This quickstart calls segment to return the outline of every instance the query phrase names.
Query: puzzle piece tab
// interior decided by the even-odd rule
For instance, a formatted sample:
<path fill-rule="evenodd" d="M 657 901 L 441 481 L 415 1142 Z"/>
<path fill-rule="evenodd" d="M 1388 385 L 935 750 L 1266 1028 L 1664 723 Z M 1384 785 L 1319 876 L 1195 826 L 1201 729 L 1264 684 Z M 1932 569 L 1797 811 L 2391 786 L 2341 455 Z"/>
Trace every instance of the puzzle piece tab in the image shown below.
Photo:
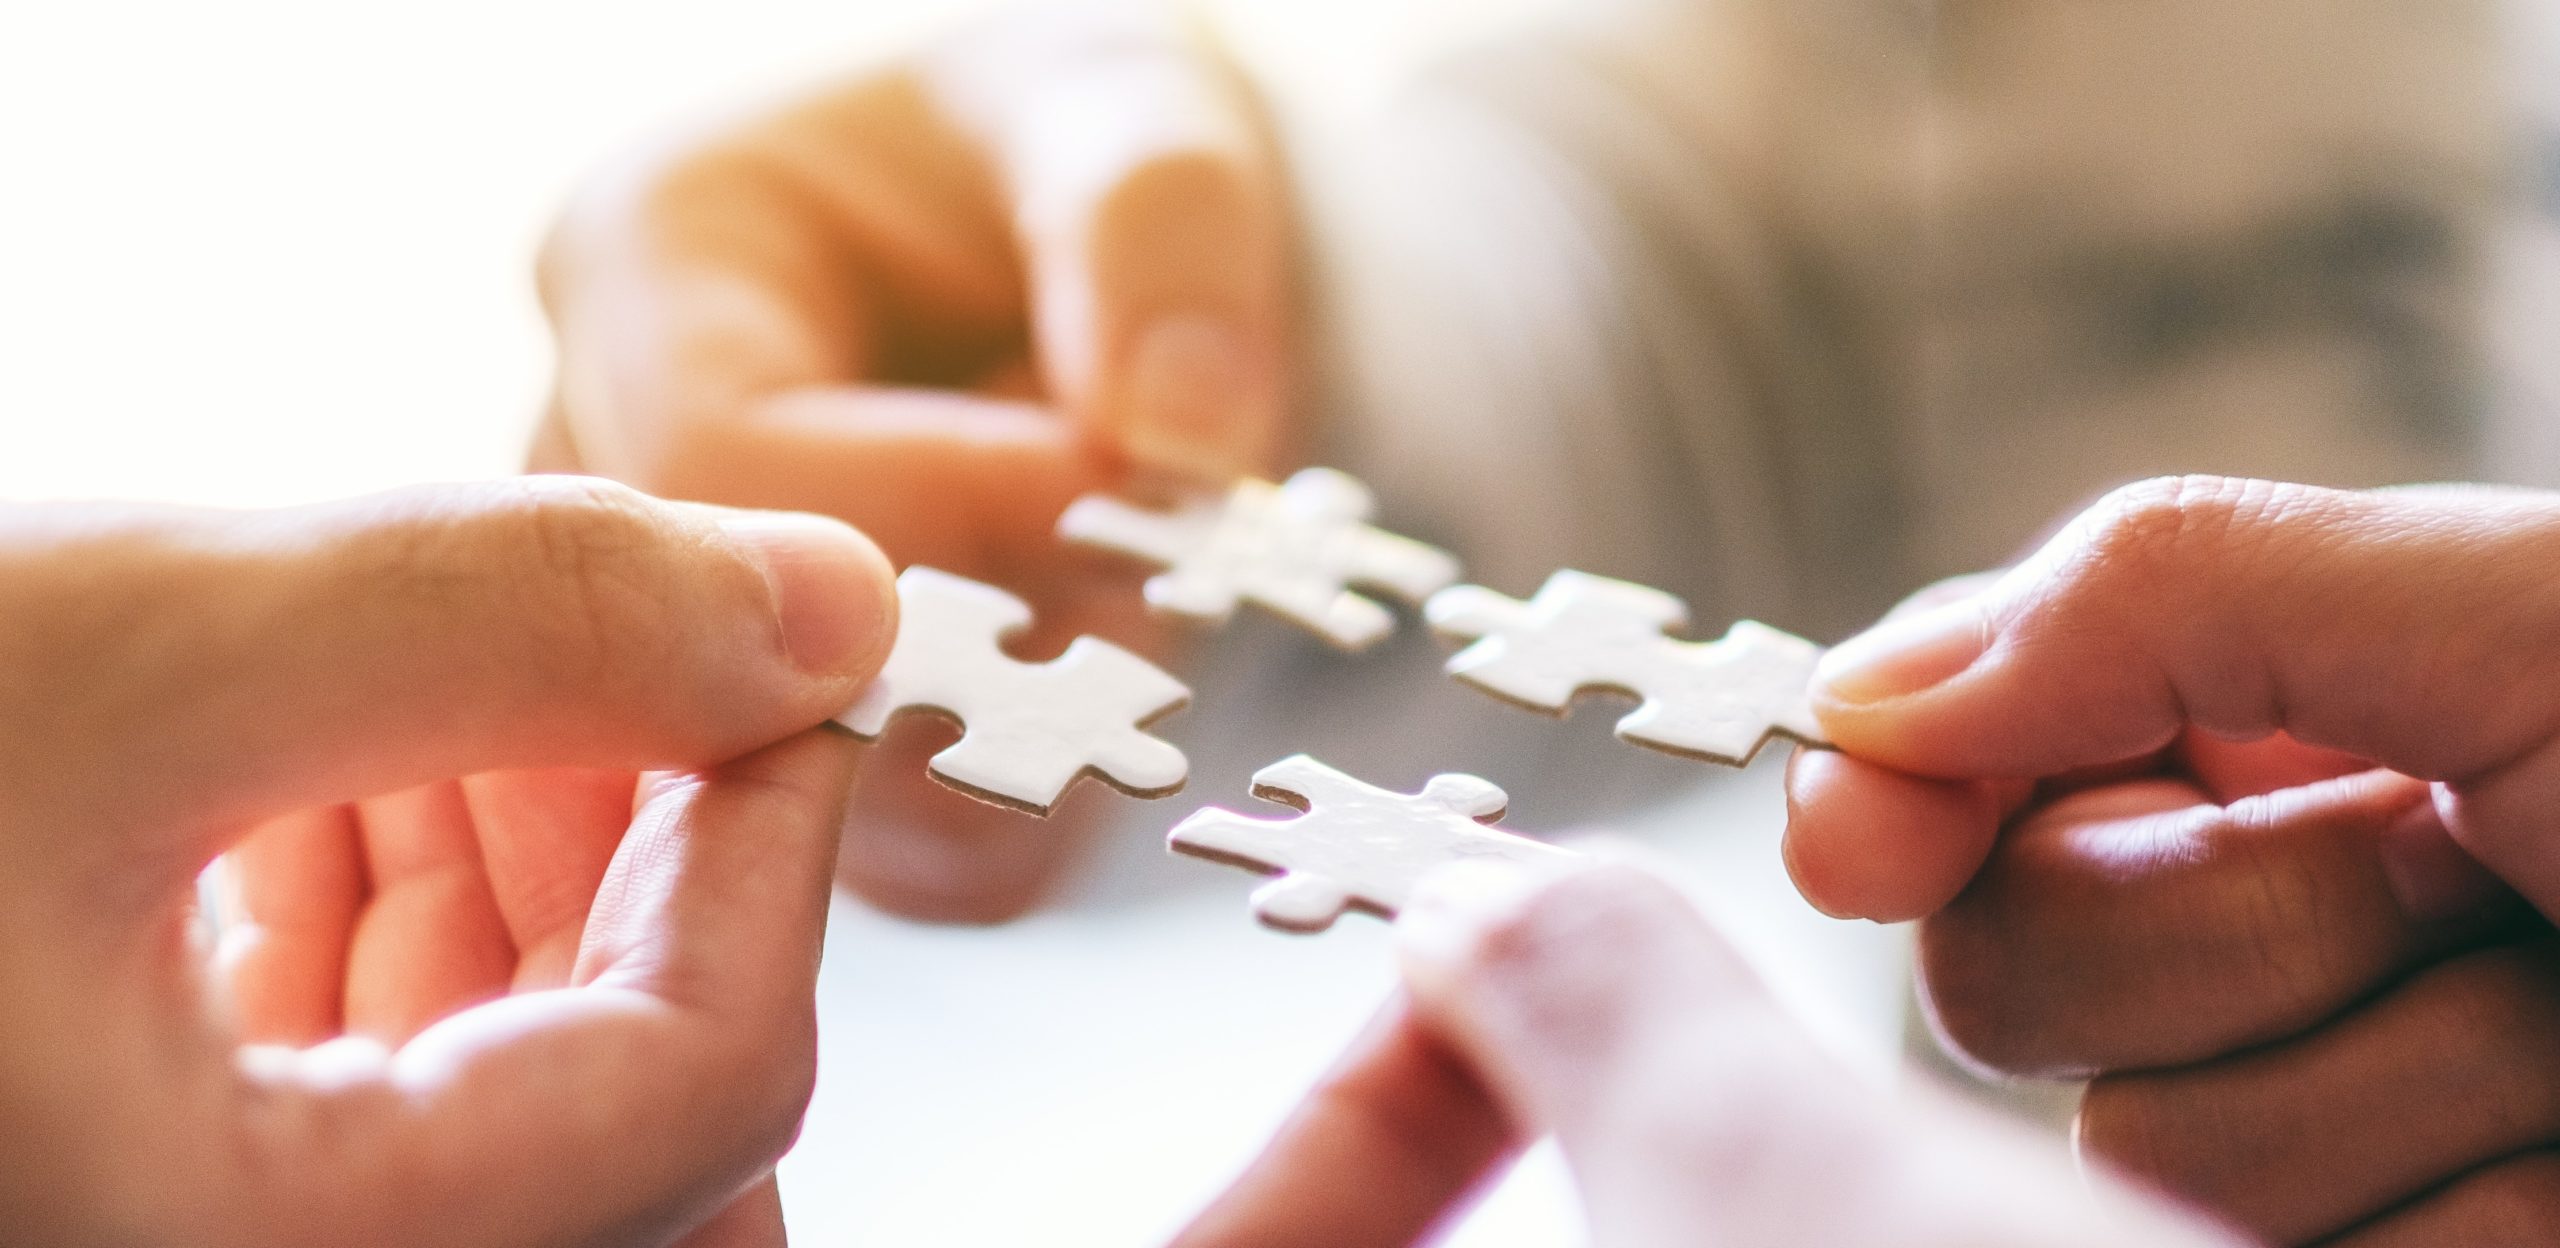
<path fill-rule="evenodd" d="M 901 617 L 898 635 L 880 673 L 838 722 L 866 740 L 880 738 L 894 719 L 913 710 L 932 710 L 959 719 L 965 732 L 958 742 L 934 755 L 929 765 L 934 777 L 973 796 L 1045 816 L 1076 778 L 1090 773 L 1133 795 L 1152 798 L 1176 792 L 1187 778 L 1188 761 L 1178 748 L 1139 729 L 1189 701 L 1189 688 L 1136 654 L 1093 637 L 1078 637 L 1057 660 L 1027 664 L 1004 653 L 1001 642 L 1030 624 L 1033 614 L 1021 600 L 1001 589 L 918 565 L 897 578 Z"/>
<path fill-rule="evenodd" d="M 1295 932 L 1321 932 L 1349 908 L 1393 918 L 1423 874 L 1445 863 L 1471 857 L 1501 858 L 1537 872 L 1563 869 L 1579 855 L 1488 826 L 1503 815 L 1508 800 L 1500 788 L 1473 775 L 1435 775 L 1418 795 L 1398 793 L 1366 784 L 1303 754 L 1268 765 L 1253 776 L 1254 795 L 1307 812 L 1294 818 L 1257 819 L 1212 806 L 1193 813 L 1170 831 L 1169 849 L 1278 875 L 1251 895 L 1255 914 L 1268 926 Z"/>
<path fill-rule="evenodd" d="M 1806 640 L 1756 622 L 1738 621 L 1722 639 L 1710 642 L 1684 641 L 1666 634 L 1687 624 L 1686 606 L 1669 594 L 1633 583 L 1567 570 L 1554 573 L 1530 601 L 1521 602 L 1480 586 L 1457 586 L 1434 595 L 1425 608 L 1431 626 L 1445 635 L 1473 642 L 1448 660 L 1447 672 L 1500 698 L 1558 715 L 1584 690 L 1612 690 L 1641 698 L 1643 705 L 1620 719 L 1614 730 L 1621 739 L 1678 754 L 1741 765 L 1775 732 L 1809 744 L 1825 743 L 1806 691 L 1822 650 Z"/>
<path fill-rule="evenodd" d="M 1160 611 L 1214 624 L 1226 622 L 1240 601 L 1253 601 L 1354 651 L 1372 645 L 1392 632 L 1395 618 L 1386 608 L 1351 591 L 1355 587 L 1383 591 L 1417 604 L 1457 580 L 1460 568 L 1450 554 L 1370 526 L 1374 500 L 1365 485 L 1338 471 L 1312 467 L 1293 475 L 1284 486 L 1256 480 L 1241 481 L 1223 500 L 1199 502 L 1167 513 L 1143 509 L 1100 494 L 1079 499 L 1060 517 L 1059 534 L 1068 539 L 1125 554 L 1166 569 L 1146 582 L 1145 599 Z"/>

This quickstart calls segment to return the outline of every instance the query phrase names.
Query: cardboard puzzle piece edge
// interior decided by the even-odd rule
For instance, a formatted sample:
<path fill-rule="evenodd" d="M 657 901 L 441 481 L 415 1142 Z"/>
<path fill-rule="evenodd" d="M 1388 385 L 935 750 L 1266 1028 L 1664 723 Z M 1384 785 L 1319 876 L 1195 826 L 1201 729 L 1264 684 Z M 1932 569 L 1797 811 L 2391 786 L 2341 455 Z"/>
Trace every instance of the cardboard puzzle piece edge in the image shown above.
<path fill-rule="evenodd" d="M 1504 814 L 1508 798 L 1500 788 L 1478 777 L 1453 772 L 1436 775 L 1416 794 L 1374 787 L 1301 753 L 1264 767 L 1252 777 L 1255 796 L 1302 812 L 1290 817 L 1258 818 L 1212 806 L 1196 811 L 1176 825 L 1166 838 L 1171 851 L 1274 875 L 1252 894 L 1251 907 L 1265 926 L 1296 933 L 1322 932 L 1347 910 L 1393 918 L 1421 877 L 1442 864 L 1468 858 L 1499 858 L 1535 871 L 1556 871 L 1580 860 L 1573 852 L 1490 826 Z"/>
<path fill-rule="evenodd" d="M 1020 599 L 1001 589 L 924 566 L 913 566 L 898 577 L 901 629 L 879 674 L 838 721 L 863 740 L 878 740 L 909 714 L 933 714 L 960 724 L 961 739 L 933 756 L 928 769 L 937 781 L 983 801 L 1045 817 L 1076 781 L 1089 775 L 1132 797 L 1162 797 L 1179 791 L 1188 777 L 1189 762 L 1180 749 L 1142 729 L 1189 702 L 1189 688 L 1137 654 L 1094 637 L 1078 637 L 1055 659 L 1033 664 L 1004 653 L 1003 642 L 1031 624 L 1032 612 Z"/>
<path fill-rule="evenodd" d="M 1809 641 L 1752 620 L 1736 621 L 1721 638 L 1693 641 L 1670 635 L 1687 624 L 1688 612 L 1678 598 L 1653 588 L 1567 569 L 1553 573 L 1530 600 L 1517 600 L 1481 586 L 1459 585 L 1433 595 L 1424 611 L 1435 632 L 1466 643 L 1446 664 L 1445 671 L 1463 682 L 1526 709 L 1562 717 L 1584 693 L 1607 692 L 1637 698 L 1640 705 L 1620 717 L 1614 730 L 1621 739 L 1669 753 L 1737 766 L 1747 764 L 1772 735 L 1819 747 L 1827 743 L 1805 692 L 1822 649 Z"/>

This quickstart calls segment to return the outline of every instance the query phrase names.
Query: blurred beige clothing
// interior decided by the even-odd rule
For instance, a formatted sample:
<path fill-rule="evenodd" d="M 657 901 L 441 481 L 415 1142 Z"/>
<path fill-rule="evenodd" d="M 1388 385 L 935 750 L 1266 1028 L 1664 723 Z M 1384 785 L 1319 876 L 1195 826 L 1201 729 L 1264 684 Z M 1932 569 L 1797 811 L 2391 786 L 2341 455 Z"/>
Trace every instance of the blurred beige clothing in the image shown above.
<path fill-rule="evenodd" d="M 2483 343 L 2484 273 L 2518 181 L 2507 19 L 2485 0 L 1949 0 L 1635 0 L 1586 8 L 1564 25 L 1459 59 L 1413 89 L 1386 126 L 1308 138 L 1299 155 L 1315 222 L 1338 459 L 1367 474 L 1410 519 L 1462 547 L 1481 576 L 1518 591 L 1561 562 L 1629 575 L 1688 593 L 1707 616 L 1759 615 L 1827 636 L 1856 627 L 1917 582 L 2003 560 L 2054 517 L 2111 485 L 2150 474 L 2206 470 L 2352 485 L 2499 472 L 2476 457 L 2492 391 Z"/>

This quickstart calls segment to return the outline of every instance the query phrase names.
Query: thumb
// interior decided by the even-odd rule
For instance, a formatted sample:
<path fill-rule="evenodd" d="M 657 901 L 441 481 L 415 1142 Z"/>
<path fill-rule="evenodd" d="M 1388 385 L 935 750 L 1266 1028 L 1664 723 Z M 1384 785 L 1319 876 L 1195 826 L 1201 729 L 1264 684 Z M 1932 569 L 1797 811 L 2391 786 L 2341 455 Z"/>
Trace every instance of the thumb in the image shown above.
<path fill-rule="evenodd" d="M 1290 292 L 1285 192 L 1265 131 L 1236 78 L 1194 33 L 1159 8 L 1143 5 L 1059 5 L 952 48 L 935 68 L 963 114 L 983 133 L 1016 211 L 1015 225 L 1028 270 L 1035 346 L 1049 389 L 1088 434 L 1144 467 L 1216 482 L 1265 467 L 1280 431 L 1285 385 Z"/>
<path fill-rule="evenodd" d="M 1881 628 L 1831 651 L 1814 685 L 1815 706 L 1833 740 L 1850 754 L 1911 774 L 1949 779 L 2034 778 L 2137 757 L 2167 745 L 2188 725 L 2225 738 L 2254 739 L 2278 732 L 2438 783 L 2447 826 L 2478 858 L 2554 912 L 2560 902 L 2560 859 L 2536 832 L 2537 817 L 2560 787 L 2560 597 L 2560 498 L 2523 492 L 2458 489 L 2351 492 L 2214 477 L 2140 483 L 2113 494 L 1984 592 Z"/>
<path fill-rule="evenodd" d="M 663 503 L 610 483 L 578 478 L 528 478 L 487 484 L 413 489 L 299 510 L 232 514 L 89 507 L 28 509 L 0 519 L 0 646 L 14 715 L 1 742 L 21 764 L 0 781 L 0 805 L 33 827 L 235 828 L 285 809 L 345 800 L 498 767 L 694 765 L 736 756 L 826 719 L 847 705 L 884 656 L 896 615 L 888 564 L 863 536 L 833 520 Z"/>

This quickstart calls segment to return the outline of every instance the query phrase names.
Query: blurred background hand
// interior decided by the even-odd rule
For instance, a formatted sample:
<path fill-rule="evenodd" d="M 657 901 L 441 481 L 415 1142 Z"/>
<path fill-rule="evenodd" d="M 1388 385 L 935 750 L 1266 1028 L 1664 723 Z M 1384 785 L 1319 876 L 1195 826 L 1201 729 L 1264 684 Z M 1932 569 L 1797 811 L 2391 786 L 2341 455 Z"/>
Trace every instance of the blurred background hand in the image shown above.
<path fill-rule="evenodd" d="M 2560 905 L 2560 714 L 2539 692 L 2560 676 L 2560 497 L 2521 491 L 2440 488 L 2354 493 L 2195 477 L 2120 490 L 2007 575 L 1933 594 L 1827 660 L 1817 700 L 1842 752 L 1797 757 L 1787 855 L 1804 893 L 1829 912 L 1888 920 L 1920 917 L 1920 975 L 1934 1021 L 1955 1050 L 1996 1071 L 2094 1080 L 2080 1111 L 2079 1146 L 2213 1209 L 2268 1242 L 2372 1245 L 2515 1242 L 2560 1218 L 2560 1082 L 2551 1077 L 2550 1036 L 2560 1023 L 2560 963 L 2546 918 Z"/>
<path fill-rule="evenodd" d="M 1285 435 L 1292 274 L 1285 187 L 1258 117 L 1228 68 L 1168 11 L 1144 4 L 1075 3 L 1026 8 L 767 113 L 681 136 L 597 177 L 554 229 L 540 272 L 560 351 L 555 402 L 532 459 L 535 468 L 611 475 L 665 496 L 834 514 L 869 531 L 899 564 L 927 563 L 1024 593 L 1039 615 L 1023 653 L 1051 654 L 1078 632 L 1144 641 L 1131 581 L 1064 550 L 1051 534 L 1056 515 L 1079 492 L 1160 479 L 1218 488 L 1239 474 L 1270 471 Z M 877 903 L 919 917 L 993 921 L 1034 905 L 1066 862 L 1080 818 L 1044 825 L 929 785 L 922 760 L 951 737 L 905 725 L 855 802 L 864 813 L 843 861 L 846 881 Z"/>
<path fill-rule="evenodd" d="M 826 519 L 663 504 L 604 482 L 533 478 L 491 485 L 425 488 L 293 511 L 220 513 L 87 505 L 0 510 L 0 681 L 10 713 L 0 727 L 0 1000 L 0 1225 L 27 1244 L 502 1245 L 783 1243 L 771 1167 L 794 1138 L 816 1068 L 813 986 L 853 742 L 818 725 L 871 677 L 895 627 L 887 564 L 860 535 Z M 193 940 L 198 875 L 222 852 L 231 899 L 209 985 Z"/>
<path fill-rule="evenodd" d="M 1682 896 L 1658 879 L 1626 866 L 1605 866 L 1546 881 L 1497 864 L 1463 863 L 1431 876 L 1396 925 L 1407 996 L 1392 1004 L 1286 1124 L 1257 1163 L 1176 1241 L 1183 1248 L 1320 1243 L 1345 1248 L 1411 1245 L 1448 1220 L 1526 1143 L 1553 1132 L 1579 1187 L 1594 1246 L 1642 1245 L 2199 1246 L 2233 1241 L 2102 1174 L 2085 1186 L 2027 1133 L 1923 1086 L 1890 1091 L 1839 1064 L 1778 1006 L 1739 957 Z"/>

